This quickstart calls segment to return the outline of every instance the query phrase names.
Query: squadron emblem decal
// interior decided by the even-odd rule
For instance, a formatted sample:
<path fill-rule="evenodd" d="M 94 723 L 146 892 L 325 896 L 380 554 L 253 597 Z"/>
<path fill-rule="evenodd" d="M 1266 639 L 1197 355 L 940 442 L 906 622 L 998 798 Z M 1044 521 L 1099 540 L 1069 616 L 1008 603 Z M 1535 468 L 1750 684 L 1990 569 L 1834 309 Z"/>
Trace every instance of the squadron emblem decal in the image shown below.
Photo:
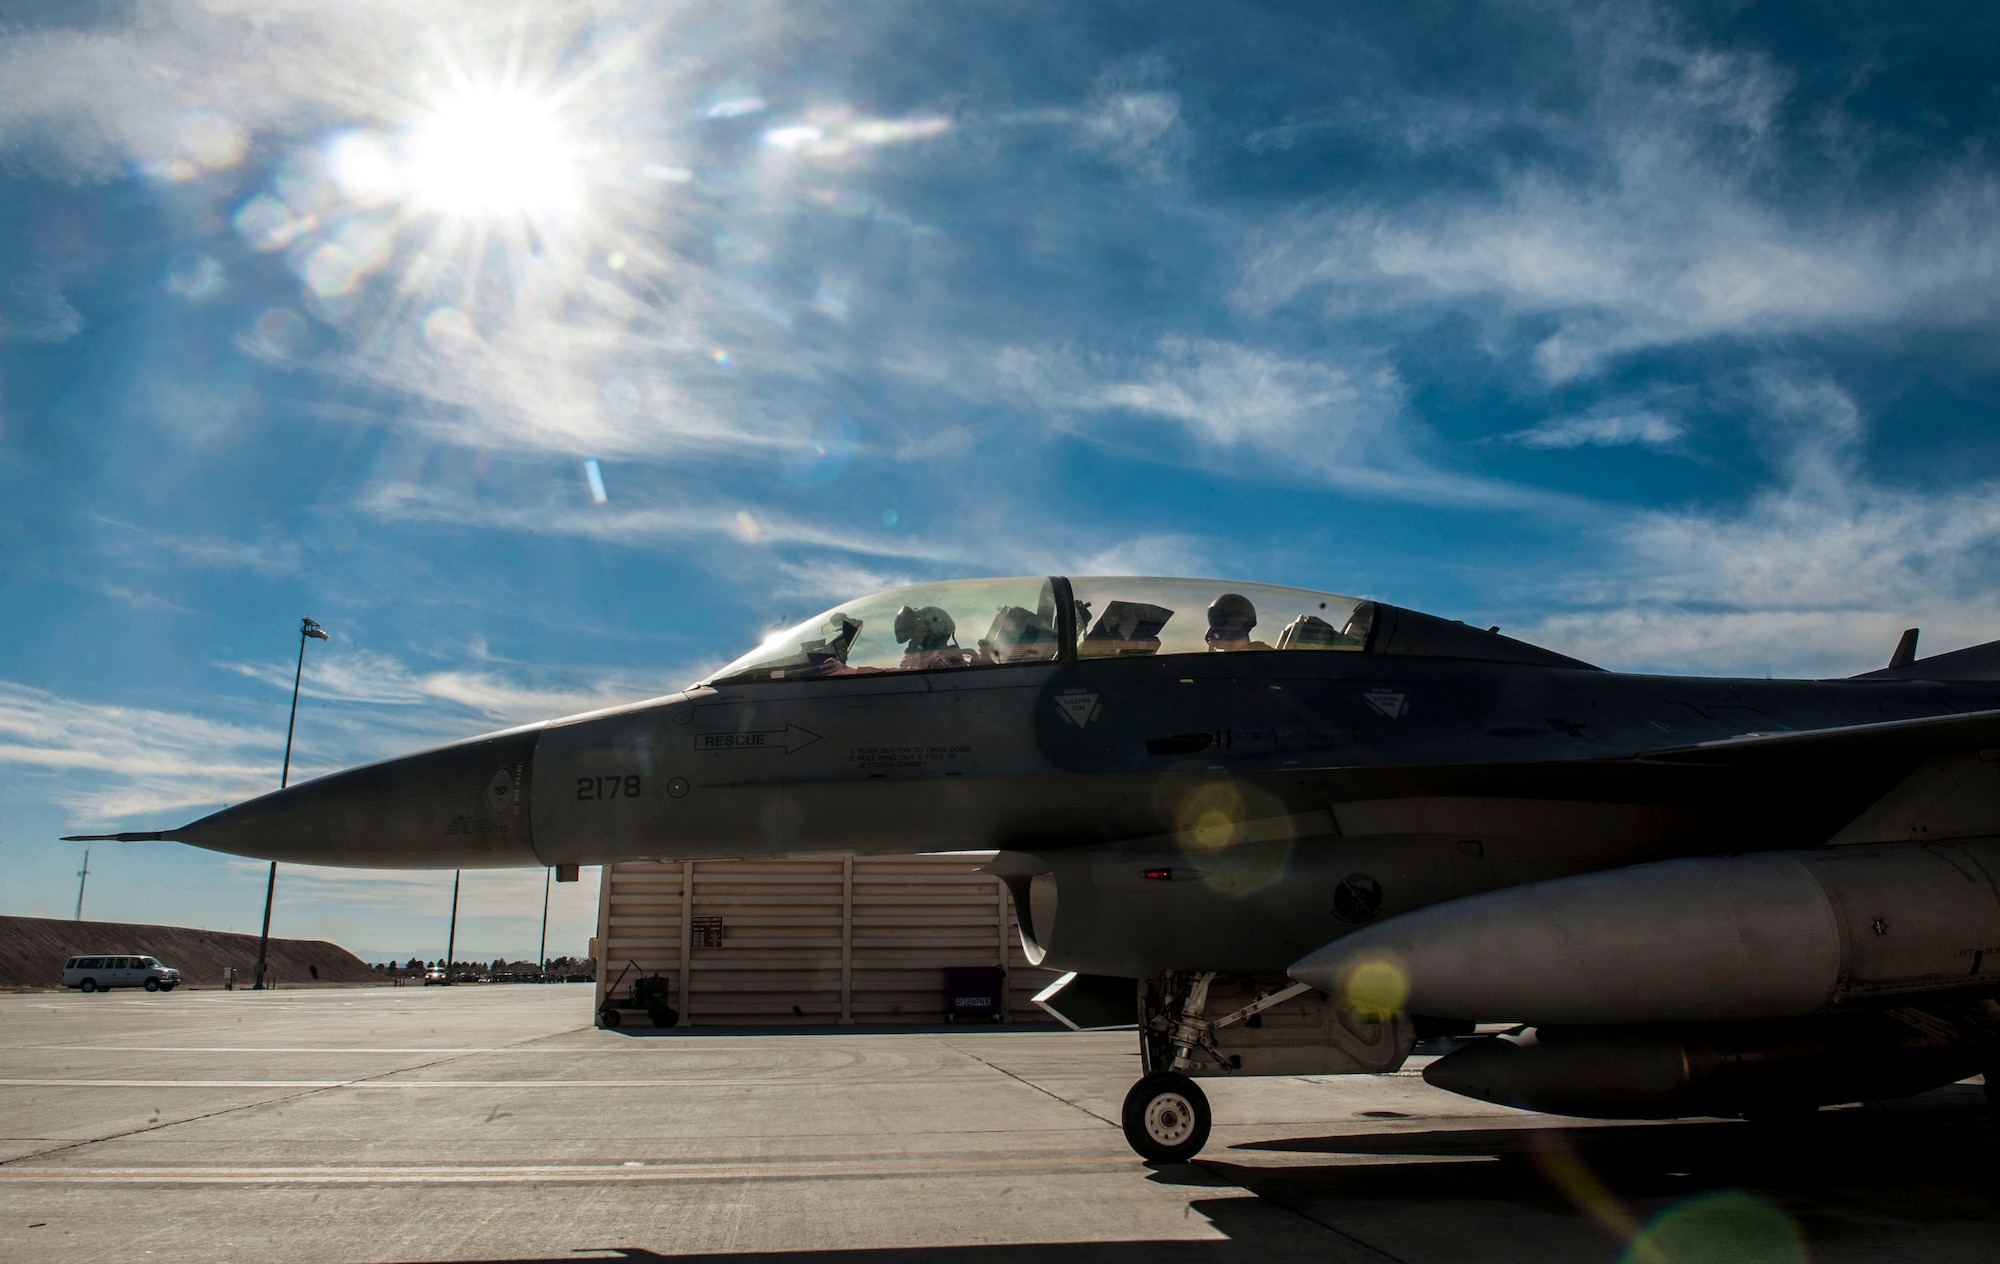
<path fill-rule="evenodd" d="M 1333 914 L 1344 922 L 1361 923 L 1373 918 L 1381 906 L 1383 893 L 1378 881 L 1366 873 L 1352 873 L 1343 878 L 1335 890 Z"/>
<path fill-rule="evenodd" d="M 1095 693 L 1075 692 L 1057 696 L 1055 702 L 1063 716 L 1080 729 L 1085 727 L 1099 712 L 1099 695 Z"/>
<path fill-rule="evenodd" d="M 1374 710 L 1388 718 L 1395 719 L 1400 718 L 1407 713 L 1408 705 L 1406 694 L 1377 689 L 1365 693 L 1361 696 Z"/>

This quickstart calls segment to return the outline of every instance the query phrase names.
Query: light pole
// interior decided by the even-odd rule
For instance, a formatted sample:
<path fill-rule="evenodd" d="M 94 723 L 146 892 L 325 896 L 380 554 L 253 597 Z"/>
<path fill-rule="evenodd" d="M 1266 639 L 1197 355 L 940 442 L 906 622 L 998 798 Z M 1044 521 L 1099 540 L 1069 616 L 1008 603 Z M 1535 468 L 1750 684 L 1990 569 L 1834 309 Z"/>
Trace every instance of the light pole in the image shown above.
<path fill-rule="evenodd" d="M 302 679 L 303 656 L 307 639 L 329 640 L 328 636 L 313 619 L 303 617 L 297 667 L 281 778 L 281 790 L 288 784 L 289 762 L 292 746 L 300 687 Z M 267 892 L 253 990 L 264 990 L 265 982 L 268 942 L 277 863 L 274 859 L 270 864 L 267 880 Z"/>
<path fill-rule="evenodd" d="M 445 960 L 446 984 L 452 983 L 453 956 L 455 949 L 455 926 L 459 892 L 459 887 L 462 871 L 455 870 L 453 894 L 448 936 L 447 956 Z"/>
<path fill-rule="evenodd" d="M 548 868 L 545 872 L 545 894 L 540 946 L 538 953 L 538 971 L 543 981 L 546 981 L 546 935 L 550 898 L 550 883 L 552 879 L 553 870 Z"/>

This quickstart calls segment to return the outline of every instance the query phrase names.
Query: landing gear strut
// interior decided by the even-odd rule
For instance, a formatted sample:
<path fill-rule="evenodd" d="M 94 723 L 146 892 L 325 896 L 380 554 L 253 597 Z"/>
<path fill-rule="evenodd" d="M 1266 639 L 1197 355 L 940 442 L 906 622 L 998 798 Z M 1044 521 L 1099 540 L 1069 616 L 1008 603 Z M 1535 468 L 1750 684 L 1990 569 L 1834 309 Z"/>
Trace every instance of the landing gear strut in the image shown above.
<path fill-rule="evenodd" d="M 1141 1054 L 1145 1075 L 1127 1092 L 1120 1120 L 1128 1142 L 1141 1157 L 1153 1162 L 1184 1162 L 1196 1156 L 1210 1135 L 1212 1112 L 1205 1095 L 1187 1072 L 1198 1070 L 1220 1075 L 1236 1069 L 1240 1062 L 1221 1052 L 1213 1035 L 1216 1030 L 1246 1021 L 1311 989 L 1303 983 L 1282 987 L 1216 1020 L 1203 1018 L 1214 972 L 1189 973 L 1171 972 L 1144 985 L 1139 1002 Z"/>

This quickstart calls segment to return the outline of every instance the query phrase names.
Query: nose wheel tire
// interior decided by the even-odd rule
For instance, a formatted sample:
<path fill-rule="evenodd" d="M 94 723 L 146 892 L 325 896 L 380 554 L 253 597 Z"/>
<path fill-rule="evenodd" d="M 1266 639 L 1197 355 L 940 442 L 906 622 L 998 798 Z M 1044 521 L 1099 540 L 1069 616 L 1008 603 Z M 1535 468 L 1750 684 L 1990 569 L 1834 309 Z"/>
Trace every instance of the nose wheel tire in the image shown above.
<path fill-rule="evenodd" d="M 1162 1071 L 1150 1074 L 1135 1083 L 1126 1096 L 1121 1117 L 1124 1134 L 1135 1152 L 1148 1161 L 1164 1163 L 1186 1162 L 1202 1150 L 1210 1134 L 1212 1113 L 1205 1095 L 1192 1079 L 1178 1073 Z"/>

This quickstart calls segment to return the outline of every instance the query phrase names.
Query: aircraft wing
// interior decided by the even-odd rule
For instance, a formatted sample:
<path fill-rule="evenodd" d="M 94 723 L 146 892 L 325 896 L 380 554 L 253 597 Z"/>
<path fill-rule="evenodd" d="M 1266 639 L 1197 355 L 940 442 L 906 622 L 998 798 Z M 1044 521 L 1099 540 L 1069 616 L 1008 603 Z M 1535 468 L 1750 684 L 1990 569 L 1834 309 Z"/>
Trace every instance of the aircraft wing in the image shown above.
<path fill-rule="evenodd" d="M 1636 757 L 1643 762 L 1720 766 L 1765 767 L 1808 762 L 1878 758 L 1900 760 L 1956 751 L 2000 747 L 2000 709 L 1800 731 L 1757 732 L 1687 746 L 1648 752 Z"/>

